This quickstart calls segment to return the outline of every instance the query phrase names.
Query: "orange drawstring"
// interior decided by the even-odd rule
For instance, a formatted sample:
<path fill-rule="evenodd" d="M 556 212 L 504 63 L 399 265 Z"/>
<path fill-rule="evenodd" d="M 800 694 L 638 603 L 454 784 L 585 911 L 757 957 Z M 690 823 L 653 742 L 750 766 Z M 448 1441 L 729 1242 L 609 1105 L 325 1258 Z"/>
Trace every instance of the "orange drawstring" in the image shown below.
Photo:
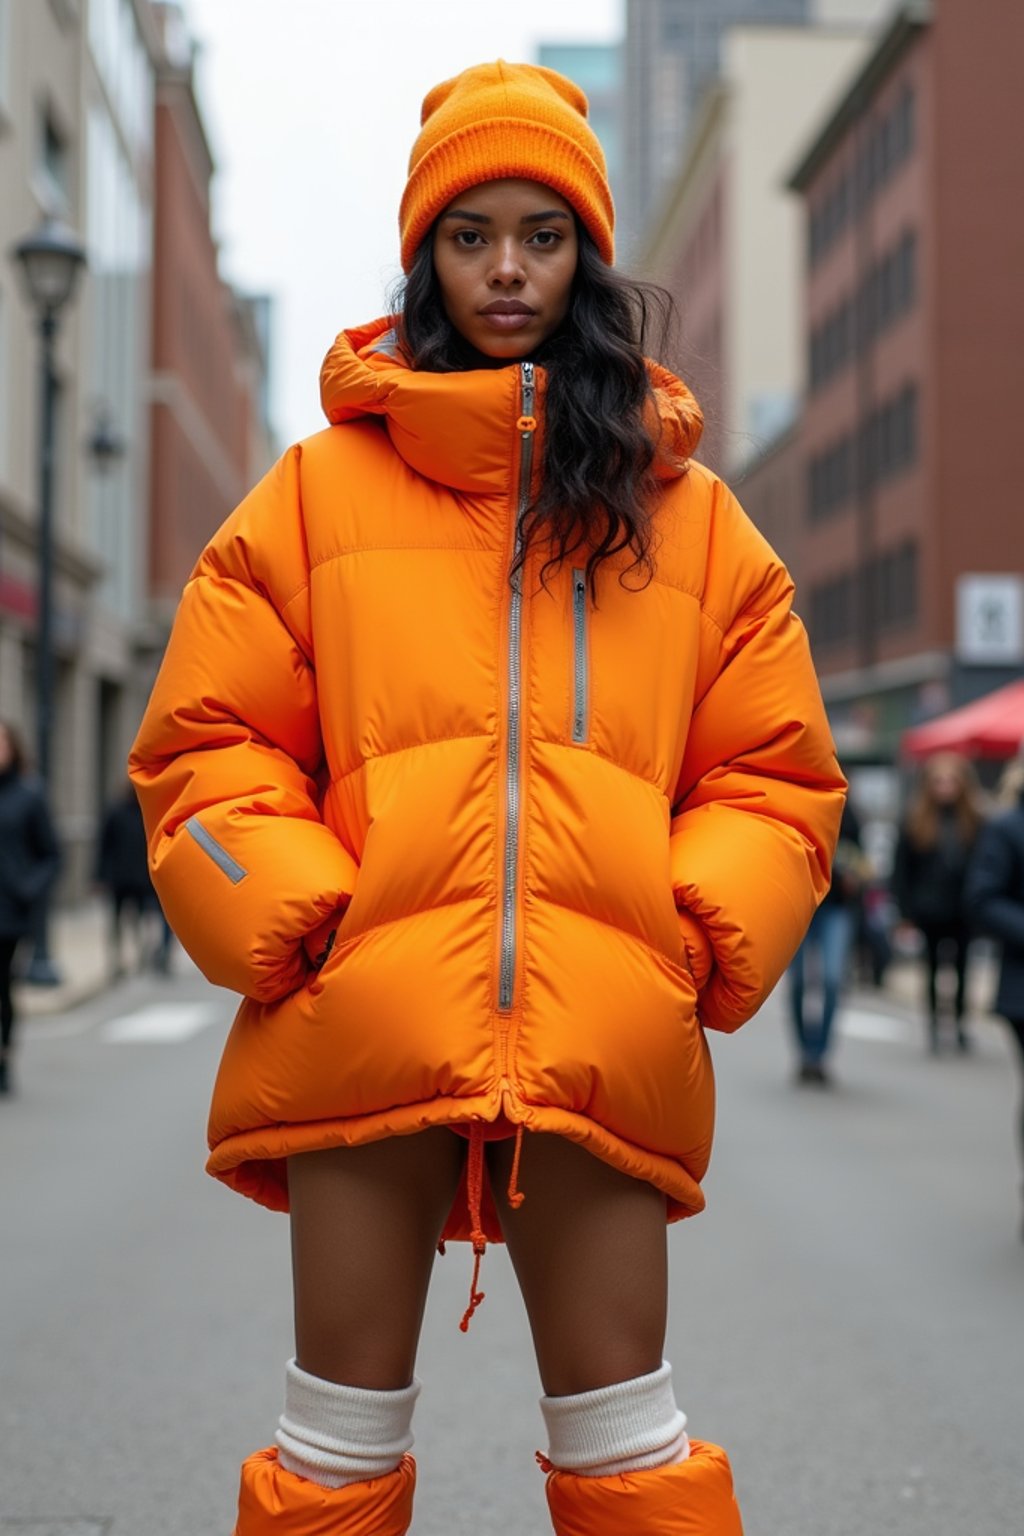
<path fill-rule="evenodd" d="M 519 1209 L 524 1202 L 525 1196 L 517 1187 L 518 1183 L 524 1128 L 521 1123 L 517 1125 L 513 1161 L 507 1193 L 507 1199 L 510 1206 L 514 1209 Z"/>
<path fill-rule="evenodd" d="M 482 1207 L 484 1164 L 484 1128 L 482 1124 L 472 1124 L 469 1131 L 469 1149 L 467 1167 L 467 1198 L 474 1262 L 470 1291 L 469 1305 L 459 1325 L 462 1332 L 467 1332 L 473 1315 L 485 1298 L 485 1294 L 479 1290 L 481 1261 L 486 1249 L 486 1239 L 482 1226 Z M 521 1123 L 516 1130 L 514 1153 L 507 1194 L 508 1203 L 514 1209 L 518 1209 L 526 1198 L 518 1187 L 524 1128 Z M 444 1253 L 443 1241 L 438 1247 Z"/>
<path fill-rule="evenodd" d="M 486 1239 L 482 1227 L 483 1152 L 484 1134 L 482 1125 L 474 1124 L 470 1126 L 467 1172 L 467 1197 L 470 1220 L 474 1262 L 469 1305 L 460 1323 L 460 1330 L 465 1333 L 476 1310 L 486 1297 L 478 1288 L 481 1260 L 486 1248 Z"/>
<path fill-rule="evenodd" d="M 544 1453 L 537 1451 L 534 1455 L 538 1465 L 545 1474 L 551 1474 L 555 1469 L 550 1461 Z"/>

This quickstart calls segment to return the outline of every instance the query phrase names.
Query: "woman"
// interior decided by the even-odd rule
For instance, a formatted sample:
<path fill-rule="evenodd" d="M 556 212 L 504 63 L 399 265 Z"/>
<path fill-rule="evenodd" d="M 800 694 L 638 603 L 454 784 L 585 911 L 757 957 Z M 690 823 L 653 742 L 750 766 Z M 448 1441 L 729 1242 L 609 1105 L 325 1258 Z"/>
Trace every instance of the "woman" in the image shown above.
<path fill-rule="evenodd" d="M 245 994 L 214 1091 L 209 1170 L 236 1189 L 291 1214 L 297 1338 L 276 1445 L 245 1462 L 237 1533 L 404 1532 L 411 1517 L 413 1363 L 436 1242 L 468 1237 L 475 1254 L 467 1327 L 487 1240 L 507 1240 L 529 1312 L 545 1394 L 549 1502 L 556 1531 L 740 1531 L 728 1462 L 719 1448 L 688 1441 L 665 1362 L 666 1222 L 699 1211 L 712 1134 L 713 1082 L 702 1026 L 733 1030 L 755 1011 L 788 962 L 824 889 L 844 792 L 786 573 L 718 480 L 691 461 L 701 417 L 684 385 L 641 353 L 648 301 L 613 272 L 612 200 L 582 92 L 553 71 L 501 62 L 473 68 L 427 95 L 400 213 L 405 295 L 394 317 L 339 335 L 322 375 L 329 430 L 291 449 L 212 541 L 190 582 L 133 756 L 158 891 L 178 935 L 210 977 Z"/>
<path fill-rule="evenodd" d="M 967 873 L 965 895 L 967 914 L 980 931 L 1002 942 L 1002 957 L 994 1010 L 1006 1019 L 1019 1050 L 1019 1062 L 1024 1071 L 1024 755 L 1006 768 L 997 797 L 1001 812 L 982 829 Z M 1024 1110 L 1022 1106 L 1020 1132 L 1022 1152 L 1024 1156 Z"/>
<path fill-rule="evenodd" d="M 970 933 L 964 910 L 964 881 L 970 855 L 982 821 L 981 795 L 974 770 L 966 759 L 951 753 L 940 753 L 926 760 L 898 836 L 893 868 L 893 893 L 903 919 L 920 930 L 925 943 L 929 1048 L 933 1054 L 940 1050 L 939 967 L 947 950 L 955 972 L 954 1017 L 957 1047 L 965 1052 L 971 1043 L 965 1029 L 967 962 Z"/>
<path fill-rule="evenodd" d="M 30 932 L 34 906 L 51 885 L 59 866 L 58 846 L 44 797 L 36 783 L 25 775 L 25 753 L 13 724 L 0 720 L 0 1095 L 12 1092 L 11 1064 L 15 1024 L 12 985 L 14 958 L 20 940 Z"/>

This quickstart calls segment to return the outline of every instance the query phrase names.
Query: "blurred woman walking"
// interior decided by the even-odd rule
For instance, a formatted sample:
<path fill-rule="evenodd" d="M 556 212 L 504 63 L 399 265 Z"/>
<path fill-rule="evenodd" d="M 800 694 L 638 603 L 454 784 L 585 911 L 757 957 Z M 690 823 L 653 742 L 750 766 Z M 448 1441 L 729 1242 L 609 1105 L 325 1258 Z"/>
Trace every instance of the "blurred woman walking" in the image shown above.
<path fill-rule="evenodd" d="M 946 955 L 955 971 L 954 1017 L 957 1047 L 964 1052 L 970 1043 L 965 1026 L 968 947 L 971 934 L 964 910 L 964 882 L 970 857 L 982 822 L 982 797 L 975 773 L 969 762 L 958 755 L 943 753 L 930 758 L 923 766 L 919 784 L 909 804 L 898 838 L 893 871 L 893 893 L 903 918 L 921 932 L 925 944 L 929 1048 L 936 1054 L 940 1047 L 939 967 Z"/>
<path fill-rule="evenodd" d="M 18 943 L 30 930 L 34 906 L 53 881 L 59 866 L 58 845 L 41 788 L 25 774 L 25 756 L 19 736 L 12 725 L 0 719 L 0 1095 L 11 1092 L 11 1060 L 14 1030 L 14 1009 L 12 993 L 13 964 Z"/>

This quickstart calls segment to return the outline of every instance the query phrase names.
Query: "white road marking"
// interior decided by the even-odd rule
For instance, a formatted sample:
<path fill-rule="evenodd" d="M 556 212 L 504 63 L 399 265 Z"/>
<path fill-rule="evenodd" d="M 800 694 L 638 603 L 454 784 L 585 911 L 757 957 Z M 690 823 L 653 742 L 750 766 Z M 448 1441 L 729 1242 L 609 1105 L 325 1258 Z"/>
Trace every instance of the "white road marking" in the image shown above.
<path fill-rule="evenodd" d="M 221 1011 L 216 1004 L 200 1002 L 175 1004 L 165 1003 L 155 1004 L 109 1021 L 99 1031 L 100 1038 L 107 1043 L 153 1043 L 176 1042 L 189 1038 L 221 1017 Z"/>

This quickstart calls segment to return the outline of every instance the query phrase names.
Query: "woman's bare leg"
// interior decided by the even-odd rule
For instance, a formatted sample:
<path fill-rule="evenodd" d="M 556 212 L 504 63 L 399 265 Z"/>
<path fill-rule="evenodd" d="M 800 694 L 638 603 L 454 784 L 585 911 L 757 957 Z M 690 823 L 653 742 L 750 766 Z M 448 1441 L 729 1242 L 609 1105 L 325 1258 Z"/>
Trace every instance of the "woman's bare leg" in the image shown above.
<path fill-rule="evenodd" d="M 344 1147 L 293 1156 L 288 1162 L 295 1311 L 297 1365 L 312 1375 L 349 1386 L 383 1390 L 399 1390 L 411 1382 L 435 1248 L 456 1191 L 465 1155 L 465 1142 L 445 1128 L 435 1128 L 415 1135 L 399 1136 L 358 1147 Z"/>
<path fill-rule="evenodd" d="M 665 1197 L 651 1185 L 623 1174 L 563 1137 L 529 1133 L 524 1142 L 521 1184 L 526 1199 L 519 1210 L 510 1210 L 504 1198 L 514 1152 L 510 1140 L 491 1144 L 487 1150 L 497 1208 L 529 1317 L 543 1388 L 548 1396 L 569 1396 L 651 1373 L 662 1365 L 667 1312 L 667 1257 Z"/>

